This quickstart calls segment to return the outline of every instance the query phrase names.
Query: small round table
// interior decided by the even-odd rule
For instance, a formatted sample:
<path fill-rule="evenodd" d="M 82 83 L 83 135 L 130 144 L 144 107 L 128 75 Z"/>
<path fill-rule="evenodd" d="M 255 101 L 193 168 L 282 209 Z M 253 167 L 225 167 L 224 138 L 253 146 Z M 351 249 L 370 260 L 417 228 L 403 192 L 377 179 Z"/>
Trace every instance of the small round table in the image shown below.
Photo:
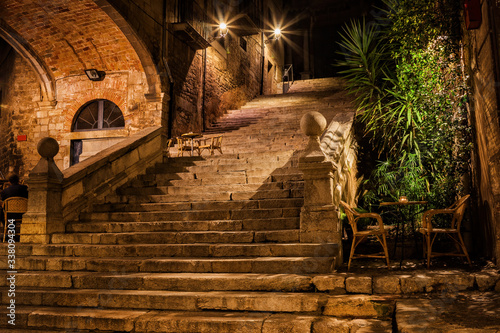
<path fill-rule="evenodd" d="M 198 133 L 191 132 L 182 134 L 181 133 L 181 137 L 188 138 L 191 140 L 191 156 L 193 156 L 194 152 L 194 139 L 202 137 L 201 133 Z"/>
<path fill-rule="evenodd" d="M 398 206 L 398 212 L 399 210 L 399 206 L 418 205 L 424 205 L 428 203 L 427 201 L 416 201 L 400 200 L 396 202 L 384 202 L 380 203 L 380 207 L 387 206 Z M 404 219 L 401 223 L 402 227 L 401 234 L 401 241 L 402 249 L 400 265 L 401 267 L 404 256 L 404 245 L 405 235 L 404 224 L 405 222 Z M 418 247 L 415 235 L 414 217 L 417 213 L 411 215 L 410 221 L 412 228 L 415 240 L 415 247 L 418 252 Z M 396 251 L 396 249 L 399 231 L 399 223 L 396 232 L 396 236 L 394 254 Z"/>

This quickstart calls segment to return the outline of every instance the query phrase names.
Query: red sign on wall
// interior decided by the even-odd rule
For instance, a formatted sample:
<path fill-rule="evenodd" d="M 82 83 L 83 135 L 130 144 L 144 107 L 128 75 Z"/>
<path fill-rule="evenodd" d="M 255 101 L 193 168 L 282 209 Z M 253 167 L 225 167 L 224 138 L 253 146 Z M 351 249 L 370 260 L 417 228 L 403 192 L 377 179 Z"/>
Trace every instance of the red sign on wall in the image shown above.
<path fill-rule="evenodd" d="M 481 6 L 480 0 L 465 0 L 464 5 L 464 10 L 466 27 L 468 30 L 475 29 L 479 28 L 481 24 L 482 19 Z"/>
<path fill-rule="evenodd" d="M 27 141 L 27 135 L 18 135 L 17 137 L 17 141 Z"/>

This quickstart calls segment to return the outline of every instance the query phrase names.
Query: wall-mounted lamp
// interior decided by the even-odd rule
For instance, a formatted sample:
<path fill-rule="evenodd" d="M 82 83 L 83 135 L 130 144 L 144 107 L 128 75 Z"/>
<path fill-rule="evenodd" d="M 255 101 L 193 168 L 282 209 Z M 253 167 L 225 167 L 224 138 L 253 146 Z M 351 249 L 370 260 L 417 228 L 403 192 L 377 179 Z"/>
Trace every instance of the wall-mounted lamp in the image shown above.
<path fill-rule="evenodd" d="M 275 35 L 274 39 L 277 40 L 279 40 L 281 36 L 281 30 L 280 28 L 276 28 L 274 31 L 274 35 Z"/>
<path fill-rule="evenodd" d="M 99 71 L 95 69 L 87 69 L 86 68 L 85 73 L 90 80 L 95 81 L 99 81 L 103 80 L 105 76 L 105 72 L 103 71 Z"/>
<path fill-rule="evenodd" d="M 222 38 L 226 36 L 228 32 L 228 28 L 226 23 L 225 22 L 221 22 L 219 25 L 219 37 Z"/>
<path fill-rule="evenodd" d="M 215 40 L 224 38 L 227 34 L 228 32 L 228 28 L 226 23 L 224 22 L 222 22 L 217 26 L 218 34 L 214 36 L 210 36 L 208 39 L 208 42 L 211 43 Z"/>
<path fill-rule="evenodd" d="M 269 38 L 270 39 L 265 40 L 265 44 L 267 44 L 274 40 L 279 40 L 281 38 L 282 34 L 282 32 L 280 28 L 275 28 L 273 32 L 274 33 L 273 37 Z"/>

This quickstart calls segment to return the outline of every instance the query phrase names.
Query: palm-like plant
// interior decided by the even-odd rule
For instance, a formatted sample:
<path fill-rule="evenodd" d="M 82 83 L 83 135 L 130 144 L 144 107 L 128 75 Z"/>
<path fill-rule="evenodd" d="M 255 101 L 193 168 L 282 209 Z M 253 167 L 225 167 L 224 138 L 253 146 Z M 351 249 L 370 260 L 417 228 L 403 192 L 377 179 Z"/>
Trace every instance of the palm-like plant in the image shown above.
<path fill-rule="evenodd" d="M 460 76 L 453 72 L 457 62 L 449 54 L 454 47 L 450 38 L 440 36 L 447 28 L 437 18 L 440 14 L 433 13 L 435 0 L 384 0 L 388 9 L 384 12 L 387 17 L 378 24 L 367 24 L 363 21 L 351 21 L 344 29 L 340 41 L 342 60 L 336 63 L 344 69 L 340 73 L 346 78 L 348 90 L 356 96 L 358 119 L 363 126 L 366 134 L 371 137 L 374 148 L 383 161 L 378 164 L 372 177 L 372 189 L 377 189 L 377 196 L 405 192 L 409 195 L 420 198 L 428 191 L 450 181 L 450 169 L 453 165 L 454 145 L 457 127 L 451 123 L 451 116 L 464 98 L 464 85 L 456 83 Z M 418 10 L 425 11 L 419 18 Z M 427 23 L 422 24 L 420 18 Z"/>

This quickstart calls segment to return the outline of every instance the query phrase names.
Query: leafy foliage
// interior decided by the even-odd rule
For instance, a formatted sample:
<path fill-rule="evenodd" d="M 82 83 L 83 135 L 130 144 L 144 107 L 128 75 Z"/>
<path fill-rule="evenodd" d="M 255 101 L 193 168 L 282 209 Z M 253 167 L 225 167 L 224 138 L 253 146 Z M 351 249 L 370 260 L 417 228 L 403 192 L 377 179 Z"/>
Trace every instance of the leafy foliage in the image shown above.
<path fill-rule="evenodd" d="M 384 0 L 386 8 L 381 11 L 383 15 L 376 24 L 354 21 L 345 27 L 340 44 L 344 60 L 337 64 L 346 69 L 341 72 L 347 79 L 349 91 L 356 95 L 358 118 L 380 161 L 364 183 L 362 200 L 368 205 L 387 199 L 397 200 L 401 194 L 412 200 L 426 199 L 441 207 L 452 202 L 460 189 L 460 181 L 462 174 L 467 172 L 470 158 L 470 130 L 467 124 L 467 94 L 468 90 L 462 70 L 460 53 L 458 12 L 459 8 L 456 1 L 446 0 Z"/>

